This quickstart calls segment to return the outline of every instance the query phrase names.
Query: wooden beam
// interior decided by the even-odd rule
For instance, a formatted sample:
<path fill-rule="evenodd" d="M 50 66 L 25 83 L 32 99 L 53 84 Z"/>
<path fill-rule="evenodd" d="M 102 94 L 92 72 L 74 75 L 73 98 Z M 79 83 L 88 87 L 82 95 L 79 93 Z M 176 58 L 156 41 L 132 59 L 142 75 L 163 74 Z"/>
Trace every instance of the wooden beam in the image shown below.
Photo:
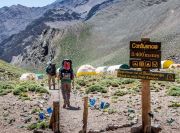
<path fill-rule="evenodd" d="M 60 113 L 60 109 L 58 108 L 60 108 L 59 101 L 54 101 L 53 104 L 53 116 L 52 114 L 53 121 L 52 128 L 54 132 L 55 133 L 60 133 L 60 116 L 59 118 Z"/>
<path fill-rule="evenodd" d="M 88 113 L 88 97 L 86 97 L 88 96 L 84 97 L 84 106 L 83 119 L 83 126 L 82 133 L 87 133 L 87 127 Z"/>
<path fill-rule="evenodd" d="M 141 89 L 142 95 L 141 93 L 142 97 L 141 96 L 142 100 L 141 98 L 142 103 L 142 125 L 143 133 L 151 133 L 151 118 L 149 114 L 151 111 L 151 102 L 150 87 L 150 80 L 142 80 L 142 91 Z"/>
<path fill-rule="evenodd" d="M 141 41 L 148 42 L 150 42 L 150 38 L 141 38 Z"/>

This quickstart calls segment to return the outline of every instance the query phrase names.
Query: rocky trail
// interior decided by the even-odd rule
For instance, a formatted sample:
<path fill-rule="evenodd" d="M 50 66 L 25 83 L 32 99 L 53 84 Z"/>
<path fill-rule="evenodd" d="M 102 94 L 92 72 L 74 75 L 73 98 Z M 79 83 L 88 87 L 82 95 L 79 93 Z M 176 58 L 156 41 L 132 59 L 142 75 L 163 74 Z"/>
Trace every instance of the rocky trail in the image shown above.
<path fill-rule="evenodd" d="M 27 130 L 28 124 L 33 123 L 39 121 L 38 112 L 32 113 L 35 108 L 39 108 L 46 111 L 48 107 L 52 107 L 53 101 L 57 101 L 60 95 L 60 128 L 62 133 L 78 133 L 82 129 L 83 123 L 82 121 L 83 117 L 83 100 L 84 94 L 79 93 L 79 91 L 72 91 L 71 96 L 71 108 L 67 109 L 63 109 L 62 106 L 63 102 L 61 92 L 59 96 L 59 90 L 49 90 L 50 95 L 46 94 L 39 95 L 31 94 L 31 100 L 22 101 L 11 93 L 7 95 L 0 97 L 0 133 L 31 133 L 37 131 L 35 130 Z M 101 132 L 108 133 L 130 133 L 131 127 L 141 125 L 141 94 L 132 94 L 116 97 L 112 101 L 112 96 L 108 95 L 109 94 L 104 95 L 100 93 L 89 94 L 89 97 L 95 97 L 97 100 L 97 109 L 93 109 L 89 107 L 88 114 L 88 133 L 97 133 Z M 154 116 L 152 119 L 152 126 L 160 126 L 162 129 L 161 133 L 179 133 L 180 127 L 180 107 L 169 107 L 172 101 L 180 101 L 180 97 L 167 96 L 163 87 L 159 92 L 151 91 L 151 98 L 152 112 Z M 111 105 L 106 109 L 101 111 L 98 107 L 101 100 L 108 102 Z M 44 130 L 37 130 L 44 133 L 52 133 L 51 129 L 46 129 Z"/>
<path fill-rule="evenodd" d="M 137 126 L 141 125 L 141 94 L 135 95 L 127 95 L 119 98 L 115 103 L 111 102 L 110 97 L 106 96 L 105 97 L 100 94 L 93 94 L 89 97 L 95 97 L 100 100 L 103 100 L 110 103 L 110 107 L 106 110 L 103 111 L 98 109 L 93 109 L 89 108 L 88 119 L 88 133 L 97 133 L 101 132 L 112 133 L 130 133 L 131 127 L 133 126 Z M 180 108 L 169 108 L 168 105 L 171 101 L 176 100 L 180 100 L 179 97 L 174 97 L 166 96 L 165 91 L 161 90 L 161 92 L 152 92 L 152 111 L 154 115 L 152 119 L 152 126 L 160 126 L 162 129 L 161 133 L 178 133 L 180 129 L 180 121 L 179 116 L 180 112 Z M 71 92 L 71 104 L 72 108 L 68 109 L 62 109 L 62 97 L 60 93 L 60 128 L 62 133 L 78 133 L 82 129 L 83 109 L 83 95 L 79 93 L 75 93 Z M 51 97 L 55 97 L 58 98 L 58 90 L 51 90 Z M 98 100 L 97 103 L 98 105 Z"/>

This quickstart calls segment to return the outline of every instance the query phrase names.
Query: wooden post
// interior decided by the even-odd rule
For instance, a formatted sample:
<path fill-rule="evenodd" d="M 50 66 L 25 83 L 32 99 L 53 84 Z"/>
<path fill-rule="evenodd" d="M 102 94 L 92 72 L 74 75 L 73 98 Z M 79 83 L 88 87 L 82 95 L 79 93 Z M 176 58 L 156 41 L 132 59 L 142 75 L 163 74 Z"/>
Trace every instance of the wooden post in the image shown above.
<path fill-rule="evenodd" d="M 142 95 L 141 99 L 142 103 L 142 129 L 143 133 L 151 133 L 151 118 L 149 114 L 151 111 L 151 102 L 150 87 L 150 80 L 142 80 L 142 91 L 141 89 L 142 94 L 140 95 Z M 150 38 L 141 38 L 141 41 L 150 42 Z M 149 71 L 149 69 L 141 69 L 144 71 Z"/>
<path fill-rule="evenodd" d="M 150 80 L 142 80 L 142 88 L 141 93 L 142 91 L 142 98 L 141 96 L 142 100 L 141 98 L 142 104 L 142 127 L 143 133 L 151 133 L 151 118 L 149 114 L 151 111 L 151 102 L 150 87 Z"/>
<path fill-rule="evenodd" d="M 60 128 L 59 130 L 60 125 L 59 112 L 59 107 L 60 109 L 59 102 L 60 101 L 54 101 L 53 104 L 53 116 L 52 114 L 53 119 L 53 123 L 52 128 L 54 132 L 55 133 L 60 133 Z"/>
<path fill-rule="evenodd" d="M 83 126 L 82 133 L 87 133 L 87 127 L 88 113 L 88 97 L 86 97 L 88 96 L 84 97 L 84 106 L 83 119 Z"/>

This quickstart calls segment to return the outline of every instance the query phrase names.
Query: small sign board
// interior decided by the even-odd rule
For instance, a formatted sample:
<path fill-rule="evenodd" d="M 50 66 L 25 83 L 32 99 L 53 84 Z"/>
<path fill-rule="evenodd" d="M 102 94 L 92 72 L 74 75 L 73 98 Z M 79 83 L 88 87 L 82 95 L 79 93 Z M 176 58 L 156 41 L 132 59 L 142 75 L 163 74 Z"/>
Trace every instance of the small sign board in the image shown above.
<path fill-rule="evenodd" d="M 175 80 L 175 74 L 171 73 L 154 72 L 142 71 L 129 70 L 125 70 L 119 69 L 117 72 L 117 77 L 128 78 L 140 79 L 151 80 L 167 81 L 174 82 Z"/>
<path fill-rule="evenodd" d="M 135 58 L 150 59 L 157 59 L 161 60 L 161 51 L 145 51 L 135 50 L 131 50 L 130 53 L 130 58 Z"/>
<path fill-rule="evenodd" d="M 129 63 L 130 65 L 130 67 L 135 68 L 150 68 L 148 69 L 155 68 L 161 68 L 161 61 L 159 60 L 145 60 L 131 59 Z"/>
<path fill-rule="evenodd" d="M 144 50 L 153 51 L 157 51 L 161 49 L 161 42 L 157 42 L 143 41 L 130 41 L 130 50 Z"/>

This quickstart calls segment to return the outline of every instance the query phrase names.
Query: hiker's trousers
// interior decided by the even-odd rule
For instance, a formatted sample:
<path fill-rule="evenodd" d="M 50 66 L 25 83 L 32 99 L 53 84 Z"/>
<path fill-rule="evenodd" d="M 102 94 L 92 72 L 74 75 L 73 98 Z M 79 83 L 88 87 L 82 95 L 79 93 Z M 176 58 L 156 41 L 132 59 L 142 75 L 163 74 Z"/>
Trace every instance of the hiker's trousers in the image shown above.
<path fill-rule="evenodd" d="M 65 104 L 69 104 L 71 102 L 69 101 L 70 99 L 71 85 L 71 83 L 67 82 L 61 82 L 61 86 L 62 94 L 64 101 Z"/>
<path fill-rule="evenodd" d="M 50 90 L 51 88 L 51 84 L 52 86 L 53 84 L 53 89 L 55 89 L 55 75 L 53 76 L 49 74 L 48 75 L 48 85 Z M 52 84 L 51 83 L 52 80 Z"/>

